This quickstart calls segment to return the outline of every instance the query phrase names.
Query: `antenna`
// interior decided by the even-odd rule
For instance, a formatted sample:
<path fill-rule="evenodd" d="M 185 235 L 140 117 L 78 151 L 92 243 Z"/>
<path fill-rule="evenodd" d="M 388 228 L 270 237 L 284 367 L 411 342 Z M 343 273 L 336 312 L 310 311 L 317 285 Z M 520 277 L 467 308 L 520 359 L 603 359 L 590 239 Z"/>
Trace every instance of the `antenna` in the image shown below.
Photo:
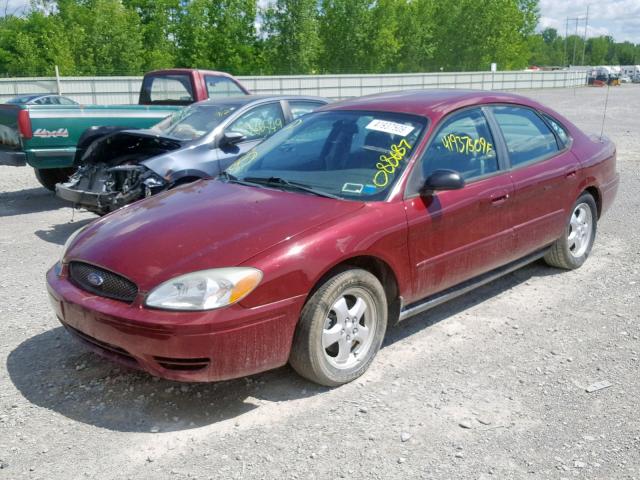
<path fill-rule="evenodd" d="M 600 140 L 602 142 L 603 135 L 607 109 L 608 101 L 610 86 L 608 83 L 607 86 L 605 101 L 603 116 L 601 129 Z"/>

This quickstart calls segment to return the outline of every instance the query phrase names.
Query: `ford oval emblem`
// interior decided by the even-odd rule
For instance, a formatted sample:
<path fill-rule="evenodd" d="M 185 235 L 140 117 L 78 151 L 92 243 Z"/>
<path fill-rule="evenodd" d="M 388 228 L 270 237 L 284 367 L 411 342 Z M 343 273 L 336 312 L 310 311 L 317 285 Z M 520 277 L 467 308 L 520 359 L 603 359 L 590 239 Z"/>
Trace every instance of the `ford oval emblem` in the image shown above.
<path fill-rule="evenodd" d="M 87 281 L 92 285 L 97 287 L 101 286 L 104 282 L 104 278 L 100 274 L 95 272 L 90 272 L 87 277 Z"/>

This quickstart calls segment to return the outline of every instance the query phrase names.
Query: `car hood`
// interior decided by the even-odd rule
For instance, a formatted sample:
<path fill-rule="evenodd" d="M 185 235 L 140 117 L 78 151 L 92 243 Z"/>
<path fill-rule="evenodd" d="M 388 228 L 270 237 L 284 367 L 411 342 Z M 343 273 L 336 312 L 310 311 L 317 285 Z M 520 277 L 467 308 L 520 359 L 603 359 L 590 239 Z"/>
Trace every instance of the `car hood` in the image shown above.
<path fill-rule="evenodd" d="M 90 164 L 105 163 L 110 166 L 114 166 L 126 161 L 131 161 L 131 155 L 136 154 L 136 162 L 140 162 L 146 159 L 182 148 L 187 142 L 178 139 L 162 135 L 155 131 L 148 130 L 124 130 L 109 134 L 97 140 L 87 149 L 82 158 L 82 164 Z"/>
<path fill-rule="evenodd" d="M 76 260 L 90 263 L 123 275 L 136 283 L 143 292 L 177 275 L 204 269 L 239 265 L 265 250 L 281 242 L 288 241 L 306 230 L 363 208 L 364 203 L 346 201 L 272 189 L 226 183 L 216 180 L 203 180 L 149 198 L 124 207 L 90 224 L 72 243 L 65 256 L 65 262 Z"/>

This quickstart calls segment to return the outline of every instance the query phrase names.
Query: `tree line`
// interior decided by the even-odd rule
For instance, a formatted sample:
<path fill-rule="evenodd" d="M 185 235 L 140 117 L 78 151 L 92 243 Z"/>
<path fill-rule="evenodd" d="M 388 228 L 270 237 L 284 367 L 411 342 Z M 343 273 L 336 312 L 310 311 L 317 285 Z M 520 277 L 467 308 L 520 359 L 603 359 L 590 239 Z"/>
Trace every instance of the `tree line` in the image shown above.
<path fill-rule="evenodd" d="M 55 64 L 63 75 L 138 75 L 149 70 L 171 67 L 187 67 L 223 70 L 238 75 L 414 72 L 487 70 L 492 62 L 498 63 L 500 69 L 519 69 L 531 64 L 562 65 L 568 61 L 566 43 L 581 53 L 578 38 L 565 42 L 554 30 L 535 33 L 539 17 L 538 0 L 270 0 L 266 2 L 253 0 L 33 0 L 29 9 L 21 15 L 7 14 L 0 19 L 0 76 L 52 76 Z M 640 59 L 639 45 L 614 43 L 608 36 L 587 41 L 586 59 L 606 60 Z"/>

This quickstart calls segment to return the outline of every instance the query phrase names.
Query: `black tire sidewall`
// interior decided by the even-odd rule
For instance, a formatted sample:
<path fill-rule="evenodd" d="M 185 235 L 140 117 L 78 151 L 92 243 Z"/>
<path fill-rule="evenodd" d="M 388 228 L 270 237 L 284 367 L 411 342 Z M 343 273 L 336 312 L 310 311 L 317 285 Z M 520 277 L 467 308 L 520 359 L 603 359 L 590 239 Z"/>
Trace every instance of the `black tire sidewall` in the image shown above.
<path fill-rule="evenodd" d="M 43 187 L 51 191 L 55 191 L 55 185 L 58 183 L 65 182 L 74 172 L 74 168 L 52 168 L 50 169 L 35 169 L 36 178 Z"/>
<path fill-rule="evenodd" d="M 589 256 L 595 240 L 597 228 L 597 220 L 598 216 L 596 203 L 592 195 L 584 192 L 577 200 L 572 207 L 570 214 L 564 233 L 562 245 L 562 251 L 566 261 L 568 263 L 575 268 L 582 266 Z M 570 252 L 568 238 L 571 218 L 577 206 L 582 203 L 584 203 L 588 205 L 591 211 L 592 219 L 591 235 L 589 240 L 589 244 L 584 254 L 580 257 L 576 257 Z"/>
<path fill-rule="evenodd" d="M 351 381 L 360 376 L 367 370 L 380 348 L 386 331 L 388 310 L 386 297 L 384 289 L 376 277 L 368 271 L 360 269 L 349 269 L 330 278 L 315 292 L 303 309 L 299 325 L 293 343 L 302 342 L 306 344 L 307 359 L 314 378 L 309 379 L 328 386 L 337 386 Z M 331 365 L 326 358 L 322 345 L 322 335 L 327 315 L 334 303 L 344 291 L 355 287 L 360 288 L 366 291 L 375 305 L 377 316 L 377 323 L 374 338 L 365 359 L 358 365 L 351 369 L 340 370 Z M 311 376 L 297 369 L 294 362 L 294 368 L 308 378 Z M 293 348 L 301 346 L 295 344 Z"/>

